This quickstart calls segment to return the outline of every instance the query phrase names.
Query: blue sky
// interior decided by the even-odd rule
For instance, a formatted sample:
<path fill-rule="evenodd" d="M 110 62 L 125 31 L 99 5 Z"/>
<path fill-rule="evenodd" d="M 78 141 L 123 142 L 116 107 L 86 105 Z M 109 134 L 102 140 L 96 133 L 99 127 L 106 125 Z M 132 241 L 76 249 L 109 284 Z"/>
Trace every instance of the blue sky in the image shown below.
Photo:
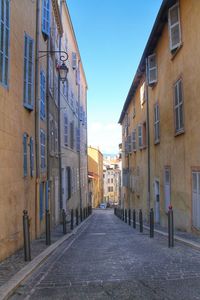
<path fill-rule="evenodd" d="M 67 2 L 79 47 L 88 84 L 88 144 L 99 148 L 104 153 L 118 153 L 118 145 L 121 141 L 121 127 L 117 124 L 119 119 L 122 108 L 130 87 L 148 38 L 157 14 L 161 4 L 162 0 L 77 0 L 67 0 Z"/>

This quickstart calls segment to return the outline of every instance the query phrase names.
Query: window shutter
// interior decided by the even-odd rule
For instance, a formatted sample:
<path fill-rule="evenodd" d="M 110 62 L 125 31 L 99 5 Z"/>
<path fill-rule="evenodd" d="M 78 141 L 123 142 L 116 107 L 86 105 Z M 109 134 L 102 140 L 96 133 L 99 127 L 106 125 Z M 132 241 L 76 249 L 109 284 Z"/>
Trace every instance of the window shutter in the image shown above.
<path fill-rule="evenodd" d="M 41 153 L 40 154 L 41 164 L 41 168 L 44 169 L 46 167 L 45 156 L 46 140 L 45 134 L 43 130 L 41 128 L 40 133 L 40 149 Z"/>
<path fill-rule="evenodd" d="M 45 75 L 43 71 L 41 71 L 40 74 L 40 116 L 42 120 L 44 120 L 46 115 L 45 109 L 46 110 L 45 104 L 46 92 L 45 85 L 46 87 L 45 76 Z"/>
<path fill-rule="evenodd" d="M 33 63 L 34 59 L 33 50 L 34 52 L 33 45 L 33 39 L 31 38 L 26 34 L 25 33 L 24 42 L 24 92 L 23 90 L 24 97 L 23 95 L 24 106 L 29 109 L 33 109 Z"/>
<path fill-rule="evenodd" d="M 153 84 L 157 82 L 157 67 L 156 58 L 156 54 L 153 54 L 148 57 L 148 78 L 149 84 Z"/>
<path fill-rule="evenodd" d="M 42 0 L 42 31 L 45 35 L 49 36 L 50 34 L 50 0 Z"/>
<path fill-rule="evenodd" d="M 68 143 L 68 118 L 66 112 L 64 115 L 64 143 L 67 147 Z"/>
<path fill-rule="evenodd" d="M 27 175 L 27 135 L 25 132 L 23 135 L 23 174 L 25 178 Z"/>
<path fill-rule="evenodd" d="M 142 125 L 138 125 L 138 144 L 139 148 L 142 148 Z"/>
<path fill-rule="evenodd" d="M 175 128 L 176 132 L 180 131 L 184 129 L 184 125 L 183 108 L 183 101 L 182 84 L 182 79 L 178 80 L 174 86 L 174 106 L 175 114 L 174 112 L 175 118 Z"/>
<path fill-rule="evenodd" d="M 77 151 L 80 152 L 80 128 L 77 128 L 76 131 L 76 138 L 77 140 L 76 139 L 77 143 Z"/>
<path fill-rule="evenodd" d="M 168 20 L 169 27 L 170 43 L 170 50 L 172 51 L 179 47 L 181 43 L 181 36 L 180 21 L 179 6 L 180 5 L 176 4 L 169 9 Z"/>
<path fill-rule="evenodd" d="M 70 146 L 72 150 L 74 147 L 74 124 L 72 121 L 70 124 Z"/>
<path fill-rule="evenodd" d="M 134 129 L 132 133 L 132 145 L 133 151 L 136 151 L 136 130 Z"/>
<path fill-rule="evenodd" d="M 146 99 L 145 98 L 145 83 L 144 81 L 140 88 L 140 101 L 141 105 L 143 105 Z"/>
<path fill-rule="evenodd" d="M 34 138 L 30 137 L 30 174 L 32 178 L 34 175 L 34 148 L 33 139 Z"/>
<path fill-rule="evenodd" d="M 132 150 L 131 143 L 131 137 L 129 134 L 128 139 L 128 153 L 130 154 Z"/>
<path fill-rule="evenodd" d="M 72 52 L 72 67 L 73 69 L 77 69 L 77 57 L 75 52 Z"/>

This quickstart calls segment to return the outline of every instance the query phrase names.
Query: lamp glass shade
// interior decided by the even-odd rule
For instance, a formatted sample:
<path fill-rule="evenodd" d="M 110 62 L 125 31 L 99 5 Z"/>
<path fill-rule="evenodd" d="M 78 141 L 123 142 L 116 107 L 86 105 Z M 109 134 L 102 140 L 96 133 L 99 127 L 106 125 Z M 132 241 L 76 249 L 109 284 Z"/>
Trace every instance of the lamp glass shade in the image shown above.
<path fill-rule="evenodd" d="M 62 82 L 66 81 L 67 77 L 68 70 L 67 66 L 63 63 L 62 64 L 59 68 L 59 74 L 61 81 L 64 81 Z"/>

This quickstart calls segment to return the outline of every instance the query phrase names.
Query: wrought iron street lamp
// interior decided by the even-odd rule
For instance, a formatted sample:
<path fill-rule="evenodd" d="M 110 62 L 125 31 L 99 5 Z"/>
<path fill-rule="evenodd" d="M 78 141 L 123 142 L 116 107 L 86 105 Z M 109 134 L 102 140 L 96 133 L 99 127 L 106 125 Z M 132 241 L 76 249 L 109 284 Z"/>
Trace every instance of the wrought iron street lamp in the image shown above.
<path fill-rule="evenodd" d="M 68 69 L 64 62 L 59 66 L 57 66 L 57 68 L 59 72 L 59 77 L 63 84 L 67 79 L 67 77 Z"/>

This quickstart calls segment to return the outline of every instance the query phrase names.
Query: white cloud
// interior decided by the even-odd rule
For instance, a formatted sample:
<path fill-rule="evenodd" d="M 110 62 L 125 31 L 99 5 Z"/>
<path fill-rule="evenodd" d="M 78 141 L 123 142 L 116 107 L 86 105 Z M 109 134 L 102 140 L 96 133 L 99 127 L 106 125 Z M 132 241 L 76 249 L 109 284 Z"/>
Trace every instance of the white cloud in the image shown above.
<path fill-rule="evenodd" d="M 100 151 L 104 153 L 118 153 L 119 151 L 118 146 L 121 141 L 121 126 L 115 123 L 108 123 L 104 124 L 100 122 L 94 122 L 88 125 L 88 145 L 99 148 Z"/>

